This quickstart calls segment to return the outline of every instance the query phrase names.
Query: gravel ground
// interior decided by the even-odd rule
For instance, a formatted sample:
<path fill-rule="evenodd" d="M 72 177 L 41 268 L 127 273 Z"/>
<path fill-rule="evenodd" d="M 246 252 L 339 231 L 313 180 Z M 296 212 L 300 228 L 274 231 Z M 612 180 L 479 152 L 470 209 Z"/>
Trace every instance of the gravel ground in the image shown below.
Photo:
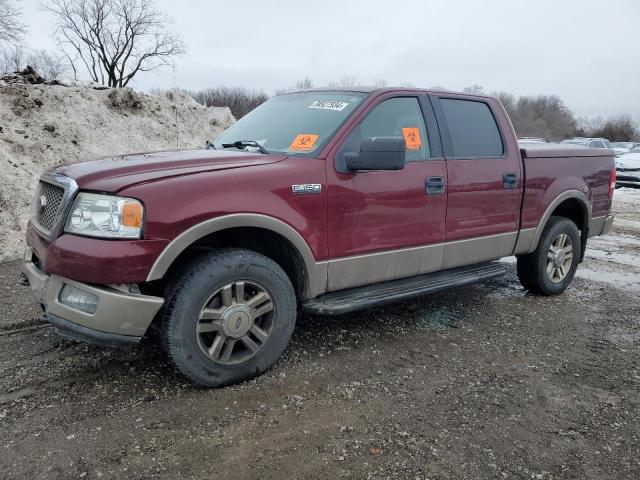
<path fill-rule="evenodd" d="M 610 236 L 595 239 L 572 287 L 563 295 L 547 299 L 527 294 L 518 284 L 512 262 L 506 261 L 507 275 L 497 280 L 383 308 L 337 317 L 300 316 L 291 346 L 276 367 L 262 377 L 241 385 L 217 390 L 195 389 L 175 373 L 151 341 L 131 352 L 75 343 L 55 335 L 52 328 L 42 323 L 29 291 L 17 285 L 18 261 L 0 263 L 0 479 L 96 478 L 167 479 L 251 478 L 458 479 L 470 478 L 585 479 L 640 478 L 640 315 L 640 227 L 637 194 L 622 194 L 615 208 L 624 222 Z"/>

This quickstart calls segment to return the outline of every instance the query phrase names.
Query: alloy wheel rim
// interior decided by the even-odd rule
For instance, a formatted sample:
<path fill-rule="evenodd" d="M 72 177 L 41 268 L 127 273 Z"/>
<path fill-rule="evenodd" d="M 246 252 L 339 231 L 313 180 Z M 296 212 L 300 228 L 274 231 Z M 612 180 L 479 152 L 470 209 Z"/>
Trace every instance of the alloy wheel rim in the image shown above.
<path fill-rule="evenodd" d="M 573 260 L 573 243 L 570 236 L 564 233 L 560 233 L 551 243 L 547 257 L 547 275 L 552 282 L 557 283 L 563 281 L 570 271 Z"/>
<path fill-rule="evenodd" d="M 212 362 L 224 365 L 235 365 L 245 362 L 257 354 L 267 342 L 273 330 L 275 318 L 275 306 L 266 288 L 255 282 L 244 280 L 240 280 L 228 284 L 217 290 L 207 299 L 199 313 L 196 325 L 196 334 L 198 345 L 202 353 Z"/>

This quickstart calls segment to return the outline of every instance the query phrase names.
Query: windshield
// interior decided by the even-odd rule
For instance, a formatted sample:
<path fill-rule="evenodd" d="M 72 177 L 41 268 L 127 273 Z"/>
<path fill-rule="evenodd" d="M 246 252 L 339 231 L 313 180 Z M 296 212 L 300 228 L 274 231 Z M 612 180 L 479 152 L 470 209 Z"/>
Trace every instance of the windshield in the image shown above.
<path fill-rule="evenodd" d="M 354 92 L 316 91 L 280 95 L 272 98 L 252 111 L 233 125 L 213 142 L 215 149 L 222 149 L 224 145 L 228 145 L 244 141 L 255 141 L 267 151 L 302 156 L 312 156 L 332 135 L 352 113 L 367 95 Z M 233 148 L 252 150 L 256 148 L 249 145 L 240 145 Z"/>

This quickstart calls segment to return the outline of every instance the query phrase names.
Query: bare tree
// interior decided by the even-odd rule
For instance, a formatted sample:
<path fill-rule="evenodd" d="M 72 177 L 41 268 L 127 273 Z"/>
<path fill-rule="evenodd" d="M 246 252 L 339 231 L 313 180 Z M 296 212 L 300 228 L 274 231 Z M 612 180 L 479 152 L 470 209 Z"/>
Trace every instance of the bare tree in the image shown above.
<path fill-rule="evenodd" d="M 0 75 L 4 75 L 24 70 L 28 66 L 32 67 L 42 78 L 47 81 L 59 79 L 68 69 L 68 64 L 63 56 L 44 50 L 30 52 L 22 47 L 0 50 Z"/>
<path fill-rule="evenodd" d="M 93 81 L 112 87 L 125 87 L 139 72 L 146 72 L 168 64 L 172 59 L 185 53 L 185 47 L 181 38 L 166 27 L 169 21 L 166 15 L 156 9 L 152 0 L 50 0 L 44 7 L 54 15 L 56 28 L 55 35 L 60 47 L 71 63 L 75 74 L 79 65 L 84 67 Z"/>
<path fill-rule="evenodd" d="M 235 118 L 239 119 L 261 104 L 268 100 L 268 96 L 262 90 L 252 90 L 241 87 L 223 87 L 203 90 L 195 92 L 185 92 L 193 97 L 197 102 L 206 106 L 229 107 Z"/>
<path fill-rule="evenodd" d="M 477 84 L 473 84 L 473 85 L 465 87 L 463 90 L 464 93 L 473 94 L 483 94 L 484 90 L 482 86 Z"/>
<path fill-rule="evenodd" d="M 13 0 L 0 0 L 0 44 L 6 44 L 17 45 L 22 38 L 26 31 L 25 27 L 20 20 L 21 13 L 14 5 Z"/>
<path fill-rule="evenodd" d="M 276 96 L 292 92 L 303 91 L 308 90 L 313 88 L 313 82 L 308 76 L 303 79 L 296 82 L 295 86 L 275 90 L 274 95 Z"/>
<path fill-rule="evenodd" d="M 554 95 L 524 96 L 517 98 L 512 94 L 504 92 L 495 92 L 491 95 L 498 97 L 508 112 L 518 136 L 523 137 L 541 137 L 553 140 L 561 140 L 575 135 L 577 126 L 576 120 L 572 112 L 568 109 L 560 98 Z"/>
<path fill-rule="evenodd" d="M 628 115 L 622 115 L 604 120 L 600 117 L 592 118 L 578 118 L 578 124 L 577 135 L 587 137 L 598 137 L 605 138 L 611 141 L 633 141 L 639 138 L 640 134 L 640 126 Z"/>
<path fill-rule="evenodd" d="M 345 74 L 336 82 L 330 82 L 327 87 L 351 87 L 356 85 L 357 84 L 357 80 L 355 76 Z"/>
<path fill-rule="evenodd" d="M 54 52 L 50 52 L 46 50 L 39 50 L 32 54 L 27 59 L 27 64 L 29 65 L 47 81 L 59 79 L 64 74 L 68 71 L 69 65 L 65 57 Z"/>
<path fill-rule="evenodd" d="M 301 81 L 297 81 L 296 83 L 295 90 L 308 90 L 312 88 L 313 88 L 313 84 L 312 80 L 308 77 L 306 77 Z"/>
<path fill-rule="evenodd" d="M 5 49 L 0 52 L 0 73 L 4 75 L 22 70 L 26 65 L 26 54 L 23 48 L 16 46 L 14 47 Z"/>

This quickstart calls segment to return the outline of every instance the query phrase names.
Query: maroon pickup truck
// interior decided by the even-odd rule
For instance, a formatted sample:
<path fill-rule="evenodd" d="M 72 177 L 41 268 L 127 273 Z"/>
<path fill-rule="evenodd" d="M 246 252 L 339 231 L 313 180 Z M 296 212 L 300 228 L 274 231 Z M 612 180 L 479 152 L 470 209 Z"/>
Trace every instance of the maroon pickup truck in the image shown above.
<path fill-rule="evenodd" d="M 492 97 L 413 89 L 350 89 L 308 90 L 275 97 L 248 114 L 204 149 L 131 155 L 60 167 L 41 177 L 28 230 L 23 280 L 31 286 L 48 319 L 62 336 L 109 345 L 136 345 L 152 326 L 160 331 L 169 359 L 188 379 L 205 386 L 221 386 L 255 377 L 272 366 L 285 349 L 295 325 L 298 308 L 321 314 L 339 314 L 488 279 L 505 273 L 497 258 L 516 255 L 519 280 L 532 294 L 555 295 L 567 289 L 584 254 L 588 237 L 606 233 L 614 222 L 609 210 L 616 181 L 613 151 L 561 145 L 531 145 L 521 149 L 503 106 Z"/>

